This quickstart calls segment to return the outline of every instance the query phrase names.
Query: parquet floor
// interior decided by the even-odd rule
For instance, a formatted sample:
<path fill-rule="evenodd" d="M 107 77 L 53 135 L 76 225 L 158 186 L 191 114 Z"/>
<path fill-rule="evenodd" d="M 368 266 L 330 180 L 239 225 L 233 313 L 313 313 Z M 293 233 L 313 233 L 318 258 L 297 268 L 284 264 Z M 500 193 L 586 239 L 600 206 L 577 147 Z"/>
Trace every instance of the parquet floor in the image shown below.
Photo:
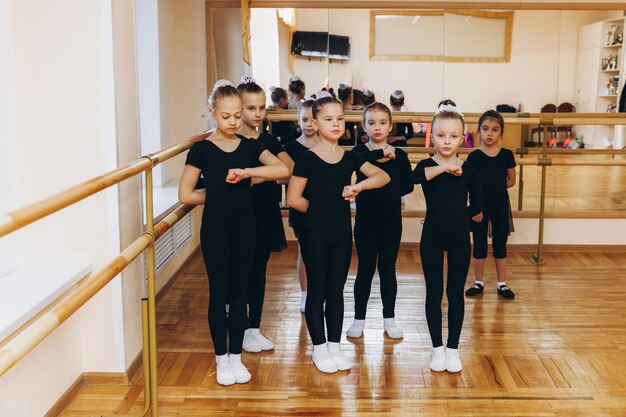
<path fill-rule="evenodd" d="M 511 251 L 509 258 L 509 283 L 518 296 L 512 301 L 497 298 L 495 293 L 493 264 L 487 266 L 487 292 L 478 298 L 466 300 L 466 315 L 460 348 L 464 369 L 460 374 L 434 373 L 429 370 L 430 341 L 423 310 L 425 290 L 418 251 L 402 250 L 398 259 L 399 287 L 396 318 L 406 335 L 399 343 L 383 336 L 379 287 L 375 278 L 364 336 L 356 340 L 342 339 L 342 349 L 353 364 L 351 371 L 328 375 L 319 373 L 311 362 L 309 341 L 303 317 L 299 311 L 299 290 L 295 276 L 296 250 L 289 249 L 271 257 L 262 331 L 276 343 L 276 351 L 257 354 L 244 353 L 244 362 L 253 374 L 252 382 L 223 388 L 215 382 L 215 365 L 206 318 L 208 287 L 201 257 L 196 255 L 158 302 L 159 402 L 161 416 L 357 416 L 361 417 L 434 416 L 535 416 L 553 417 L 626 416 L 626 252 L 550 252 L 545 255 L 546 265 L 538 267 L 529 263 L 527 252 Z M 131 386 L 85 386 L 61 415 L 65 417 L 139 412 L 144 402 L 140 374 Z M 346 302 L 345 332 L 353 317 L 353 288 L 356 260 L 354 256 L 345 294 Z"/>

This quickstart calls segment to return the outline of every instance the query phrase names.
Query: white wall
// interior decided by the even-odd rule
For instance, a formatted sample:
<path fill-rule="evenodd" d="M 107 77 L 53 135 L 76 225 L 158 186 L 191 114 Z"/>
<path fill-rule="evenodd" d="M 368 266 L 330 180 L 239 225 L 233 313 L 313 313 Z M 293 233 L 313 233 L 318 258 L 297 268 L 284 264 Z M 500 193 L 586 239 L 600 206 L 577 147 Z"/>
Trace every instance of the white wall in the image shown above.
<path fill-rule="evenodd" d="M 341 82 L 348 82 L 357 88 L 370 87 L 380 101 L 387 102 L 391 92 L 396 89 L 403 89 L 407 98 L 407 108 L 416 111 L 429 111 L 443 97 L 453 98 L 466 111 L 479 112 L 502 103 L 516 105 L 522 103 L 524 111 L 536 112 L 547 102 L 573 101 L 578 29 L 581 25 L 619 15 L 619 12 L 577 11 L 515 11 L 511 61 L 507 63 L 451 63 L 403 61 L 369 61 L 369 9 L 335 9 L 326 17 L 327 10 L 297 10 L 298 30 L 328 31 L 333 34 L 350 36 L 351 46 L 351 60 L 346 64 L 296 57 L 296 71 L 311 87 L 321 85 L 328 73 L 332 85 L 336 86 Z"/>
<path fill-rule="evenodd" d="M 276 86 L 280 85 L 281 75 L 280 60 L 279 24 L 276 9 L 260 9 L 256 8 L 251 10 L 251 17 L 250 28 L 252 35 L 250 42 L 252 75 L 257 81 L 267 92 L 270 86 Z"/>
<path fill-rule="evenodd" d="M 112 81 L 113 77 L 111 6 L 107 0 L 59 0 L 43 3 L 35 0 L 10 0 L 10 5 L 15 101 L 15 126 L 16 164 L 14 172 L 22 194 L 21 203 L 27 204 L 116 167 L 115 122 Z M 119 303 L 120 282 L 117 278 L 56 332 L 0 379 L 0 398 L 32 398 L 35 392 L 37 401 L 0 401 L 0 416 L 42 416 L 46 411 L 83 371 L 124 371 L 121 345 L 115 343 L 122 336 L 113 324 L 113 306 Z M 96 195 L 64 211 L 23 229 L 23 260 L 28 263 L 55 262 L 83 259 L 90 261 L 95 271 L 99 269 L 119 251 L 119 229 L 116 190 Z"/>

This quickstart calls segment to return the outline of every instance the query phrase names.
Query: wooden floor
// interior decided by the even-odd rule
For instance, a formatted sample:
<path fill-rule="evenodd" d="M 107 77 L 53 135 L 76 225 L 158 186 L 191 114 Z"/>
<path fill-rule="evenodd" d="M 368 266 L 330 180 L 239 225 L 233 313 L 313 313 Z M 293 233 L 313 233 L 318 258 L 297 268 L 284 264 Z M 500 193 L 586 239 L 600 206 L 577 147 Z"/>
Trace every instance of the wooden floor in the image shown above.
<path fill-rule="evenodd" d="M 353 317 L 353 286 L 356 261 L 354 257 L 345 293 L 346 311 L 341 348 L 354 365 L 350 371 L 329 375 L 319 373 L 311 362 L 309 340 L 303 318 L 299 311 L 299 292 L 294 269 L 296 255 L 293 248 L 272 256 L 262 331 L 276 343 L 275 352 L 244 355 L 244 362 L 252 372 L 253 380 L 245 385 L 222 387 L 215 382 L 215 364 L 206 318 L 208 288 L 202 260 L 197 255 L 158 302 L 159 378 L 160 416 L 375 416 L 557 416 L 561 417 L 626 416 L 626 252 L 555 252 L 545 254 L 547 265 L 535 267 L 528 260 L 529 253 L 512 251 L 509 256 L 509 283 L 518 296 L 512 301 L 497 298 L 494 286 L 494 267 L 488 264 L 486 293 L 478 298 L 466 300 L 466 316 L 460 347 L 464 368 L 460 374 L 434 373 L 429 370 L 430 342 L 423 310 L 425 290 L 418 251 L 401 251 L 398 262 L 399 286 L 396 318 L 406 335 L 399 343 L 383 336 L 379 289 L 376 278 L 370 302 L 364 338 L 346 341 L 345 332 Z M 130 386 L 85 386 L 61 415 L 66 417 L 139 412 L 144 402 L 140 377 Z"/>

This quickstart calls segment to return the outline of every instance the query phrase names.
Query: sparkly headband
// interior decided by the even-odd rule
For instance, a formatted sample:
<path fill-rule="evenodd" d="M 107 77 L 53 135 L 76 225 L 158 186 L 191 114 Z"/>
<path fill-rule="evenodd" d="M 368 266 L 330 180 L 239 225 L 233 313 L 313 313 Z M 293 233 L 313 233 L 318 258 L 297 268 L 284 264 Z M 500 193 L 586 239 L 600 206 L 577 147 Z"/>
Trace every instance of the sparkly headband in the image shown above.
<path fill-rule="evenodd" d="M 229 80 L 225 79 L 221 79 L 217 81 L 214 86 L 213 91 L 216 91 L 218 88 L 228 86 L 233 86 L 233 85 Z"/>
<path fill-rule="evenodd" d="M 458 106 L 456 106 L 448 104 L 441 104 L 437 109 L 435 113 L 435 116 L 443 112 L 449 112 L 459 114 L 463 118 L 463 114 Z"/>

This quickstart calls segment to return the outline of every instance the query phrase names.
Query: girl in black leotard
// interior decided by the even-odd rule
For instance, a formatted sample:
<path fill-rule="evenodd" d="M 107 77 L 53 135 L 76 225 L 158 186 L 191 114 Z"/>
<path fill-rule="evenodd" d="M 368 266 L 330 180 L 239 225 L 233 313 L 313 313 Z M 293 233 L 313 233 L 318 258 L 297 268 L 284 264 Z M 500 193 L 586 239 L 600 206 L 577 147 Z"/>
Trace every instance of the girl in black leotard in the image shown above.
<path fill-rule="evenodd" d="M 420 252 L 426 285 L 426 317 L 433 347 L 432 361 L 430 367 L 434 371 L 460 372 L 462 368 L 458 352 L 458 346 L 464 315 L 464 299 L 463 292 L 470 261 L 470 248 L 468 212 L 473 221 L 478 222 L 482 220 L 482 200 L 480 182 L 476 169 L 469 163 L 464 162 L 457 157 L 457 152 L 463 139 L 464 121 L 456 106 L 441 104 L 432 122 L 432 140 L 437 152 L 433 157 L 419 162 L 412 174 L 415 183 L 421 184 L 426 199 L 427 209 L 420 244 Z M 446 291 L 448 302 L 448 343 L 444 350 L 442 339 L 442 316 L 441 305 L 443 294 L 443 268 L 444 252 L 447 252 L 448 268 Z M 468 209 L 468 193 L 470 205 Z"/>
<path fill-rule="evenodd" d="M 179 185 L 179 199 L 182 204 L 204 205 L 200 235 L 202 251 L 210 287 L 208 314 L 209 326 L 216 356 L 217 382 L 222 385 L 249 382 L 251 375 L 241 361 L 242 341 L 247 324 L 246 309 L 246 291 L 252 263 L 255 243 L 255 217 L 252 192 L 250 187 L 251 177 L 260 177 L 272 180 L 289 176 L 289 169 L 258 141 L 240 138 L 235 135 L 240 126 L 243 109 L 240 95 L 232 84 L 219 81 L 209 99 L 210 112 L 217 125 L 214 133 L 205 140 L 194 143 L 189 152 Z M 201 173 L 204 177 L 206 190 L 194 190 Z M 226 303 L 230 303 L 230 313 L 226 313 Z"/>
<path fill-rule="evenodd" d="M 483 274 L 488 245 L 487 241 L 488 235 L 492 237 L 493 256 L 495 260 L 497 276 L 497 294 L 505 298 L 512 299 L 516 296 L 506 284 L 506 247 L 508 236 L 513 230 L 510 203 L 507 188 L 513 187 L 516 181 L 515 158 L 511 151 L 501 146 L 500 141 L 504 128 L 504 119 L 496 110 L 489 110 L 479 117 L 478 131 L 481 142 L 480 147 L 468 156 L 467 161 L 473 164 L 479 172 L 483 193 L 483 207 L 484 217 L 481 222 L 472 224 L 472 228 L 474 245 L 473 250 L 475 283 L 464 293 L 468 296 L 474 296 L 482 293 L 484 289 Z"/>
<path fill-rule="evenodd" d="M 307 100 L 301 104 L 298 113 L 298 121 L 302 134 L 299 138 L 286 144 L 284 148 L 293 161 L 297 161 L 303 154 L 319 142 L 319 138 L 313 124 L 312 107 L 315 100 Z M 307 288 L 306 267 L 305 269 L 301 251 L 301 246 L 299 242 L 298 249 L 297 272 L 301 291 L 300 310 L 303 314 L 305 311 Z M 304 219 L 304 214 L 290 207 L 289 210 L 289 225 L 293 228 L 294 234 L 299 241 L 302 226 Z"/>
<path fill-rule="evenodd" d="M 279 252 L 287 246 L 279 204 L 282 198 L 281 187 L 274 181 L 265 181 L 261 178 L 252 178 L 252 191 L 256 223 L 256 241 L 252 266 L 248 283 L 248 325 L 244 335 L 242 348 L 247 352 L 257 352 L 274 349 L 274 344 L 260 333 L 260 326 L 264 299 L 266 279 L 266 271 L 271 252 Z M 291 171 L 293 167 L 293 162 L 275 136 L 265 133 L 259 132 L 259 128 L 262 124 L 265 116 L 266 96 L 263 90 L 252 77 L 244 76 L 241 83 L 237 88 L 241 95 L 243 102 L 242 124 L 239 130 L 239 135 L 248 139 L 257 140 L 263 144 L 267 150 L 280 159 Z"/>
<path fill-rule="evenodd" d="M 331 97 L 326 97 L 316 101 L 312 110 L 315 125 L 321 141 L 297 160 L 289 185 L 287 198 L 288 204 L 306 215 L 300 239 L 307 275 L 307 296 L 305 314 L 308 330 L 313 342 L 313 361 L 318 370 L 329 373 L 349 369 L 350 365 L 339 348 L 344 312 L 343 293 L 351 258 L 352 247 L 350 201 L 362 190 L 381 187 L 389 182 L 389 176 L 383 171 L 366 161 L 356 153 L 343 151 L 337 142 L 344 132 L 345 125 L 343 108 L 340 101 Z M 351 186 L 351 178 L 354 171 L 360 171 L 368 178 Z M 327 329 L 328 337 L 326 337 L 325 324 Z"/>
<path fill-rule="evenodd" d="M 387 143 L 388 134 L 394 130 L 390 110 L 386 105 L 377 102 L 368 106 L 364 111 L 364 127 L 369 142 L 355 146 L 352 151 L 357 152 L 374 165 L 384 170 L 391 178 L 391 182 L 382 188 L 363 192 L 356 198 L 356 215 L 354 233 L 358 259 L 358 267 L 354 287 L 355 309 L 355 318 L 347 333 L 347 337 L 360 337 L 364 329 L 367 305 L 370 294 L 372 281 L 377 265 L 380 278 L 380 289 L 383 306 L 384 331 L 390 338 L 399 339 L 403 337 L 403 332 L 395 323 L 395 305 L 397 290 L 395 267 L 402 231 L 401 197 L 413 191 L 414 186 L 411 177 L 411 167 L 407 154 L 400 149 L 395 148 Z M 357 180 L 363 179 L 361 174 L 357 172 Z"/>

